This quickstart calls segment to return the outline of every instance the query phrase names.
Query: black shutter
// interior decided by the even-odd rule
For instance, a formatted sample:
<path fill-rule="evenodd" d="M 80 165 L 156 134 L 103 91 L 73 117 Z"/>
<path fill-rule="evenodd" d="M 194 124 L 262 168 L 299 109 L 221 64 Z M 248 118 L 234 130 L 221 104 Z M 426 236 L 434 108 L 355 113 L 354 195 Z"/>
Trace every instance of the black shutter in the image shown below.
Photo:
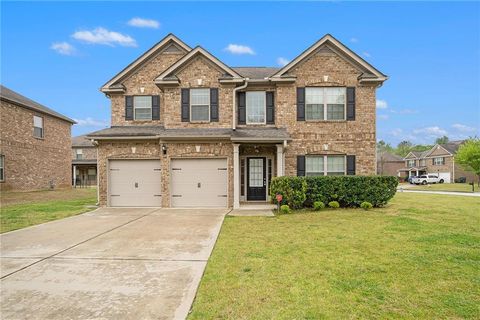
<path fill-rule="evenodd" d="M 435 165 L 435 162 L 433 157 L 432 160 L 432 165 Z"/>
<path fill-rule="evenodd" d="M 238 110 L 238 124 L 246 124 L 246 96 L 245 92 L 238 92 L 237 100 Z"/>
<path fill-rule="evenodd" d="M 356 173 L 356 159 L 355 155 L 347 155 L 346 159 L 347 163 L 347 175 L 355 175 Z"/>
<path fill-rule="evenodd" d="M 134 109 L 133 104 L 133 96 L 126 96 L 125 99 L 125 120 L 132 120 L 134 119 L 133 110 Z"/>
<path fill-rule="evenodd" d="M 301 87 L 297 88 L 297 121 L 305 121 L 305 88 Z"/>
<path fill-rule="evenodd" d="M 347 87 L 347 115 L 346 119 L 350 121 L 356 120 L 355 119 L 355 87 Z"/>
<path fill-rule="evenodd" d="M 181 89 L 181 121 L 184 122 L 189 122 L 190 120 L 190 106 L 189 89 Z"/>
<path fill-rule="evenodd" d="M 297 156 L 297 176 L 305 176 L 305 167 L 306 165 L 305 156 Z"/>
<path fill-rule="evenodd" d="M 274 92 L 266 92 L 266 123 L 269 124 L 273 124 L 275 123 L 274 118 L 275 120 L 275 116 L 274 97 Z"/>
<path fill-rule="evenodd" d="M 214 122 L 218 122 L 219 120 L 219 108 L 218 103 L 219 105 L 218 98 L 218 88 L 211 88 L 210 91 L 210 121 Z"/>
<path fill-rule="evenodd" d="M 158 95 L 154 95 L 153 97 L 152 95 L 152 120 L 160 120 L 160 98 Z"/>

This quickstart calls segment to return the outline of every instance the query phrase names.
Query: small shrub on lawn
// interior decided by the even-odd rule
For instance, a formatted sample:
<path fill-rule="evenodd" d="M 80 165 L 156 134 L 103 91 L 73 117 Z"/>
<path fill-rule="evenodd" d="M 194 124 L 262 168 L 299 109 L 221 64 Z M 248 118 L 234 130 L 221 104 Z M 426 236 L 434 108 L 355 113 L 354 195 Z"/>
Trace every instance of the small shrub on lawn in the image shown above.
<path fill-rule="evenodd" d="M 364 209 L 365 210 L 369 210 L 373 208 L 373 205 L 369 202 L 365 201 L 361 203 L 360 207 Z"/>
<path fill-rule="evenodd" d="M 329 207 L 335 209 L 340 207 L 340 206 L 339 202 L 335 201 L 332 201 L 328 203 Z"/>
<path fill-rule="evenodd" d="M 282 205 L 280 208 L 281 213 L 285 214 L 289 214 L 291 211 L 290 207 L 287 205 Z"/>
<path fill-rule="evenodd" d="M 298 179 L 291 179 L 295 177 L 289 177 L 286 176 L 274 178 L 271 184 L 270 189 L 271 198 L 276 200 L 276 195 L 281 194 L 283 198 L 280 204 L 287 204 L 290 208 L 295 209 L 302 208 L 304 203 L 306 199 L 306 190 L 307 186 L 304 178 L 300 177 L 296 177 Z"/>
<path fill-rule="evenodd" d="M 320 201 L 317 201 L 313 203 L 313 207 L 315 211 L 319 211 L 325 208 L 325 204 L 324 203 Z"/>

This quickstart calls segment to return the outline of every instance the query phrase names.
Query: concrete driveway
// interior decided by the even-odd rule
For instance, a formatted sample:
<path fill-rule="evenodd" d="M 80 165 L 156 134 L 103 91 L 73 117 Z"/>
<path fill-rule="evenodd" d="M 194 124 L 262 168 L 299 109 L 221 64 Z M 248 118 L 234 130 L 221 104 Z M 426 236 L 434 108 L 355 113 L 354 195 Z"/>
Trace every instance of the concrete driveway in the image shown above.
<path fill-rule="evenodd" d="M 227 210 L 212 209 L 198 210 L 164 209 L 142 209 L 134 208 L 114 209 L 108 208 L 0 235 L 1 247 L 1 298 L 0 303 L 2 319 L 182 319 L 187 316 L 205 267 L 214 245 Z"/>

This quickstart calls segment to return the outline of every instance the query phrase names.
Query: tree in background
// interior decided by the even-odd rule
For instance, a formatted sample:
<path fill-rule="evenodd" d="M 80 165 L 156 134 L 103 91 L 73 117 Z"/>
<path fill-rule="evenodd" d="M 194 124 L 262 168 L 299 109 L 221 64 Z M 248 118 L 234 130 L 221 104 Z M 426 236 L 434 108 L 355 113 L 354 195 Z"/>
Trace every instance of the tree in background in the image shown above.
<path fill-rule="evenodd" d="M 449 142 L 449 138 L 447 136 L 444 136 L 440 137 L 435 140 L 435 144 L 445 144 Z"/>
<path fill-rule="evenodd" d="M 393 152 L 394 150 L 394 148 L 390 145 L 392 144 L 387 143 L 383 140 L 381 140 L 377 142 L 377 152 L 381 153 L 382 152 Z"/>
<path fill-rule="evenodd" d="M 410 152 L 413 146 L 413 144 L 409 141 L 405 141 L 407 140 L 400 142 L 397 146 L 396 153 L 401 156 L 404 157 Z"/>
<path fill-rule="evenodd" d="M 474 172 L 478 178 L 478 184 L 480 187 L 480 138 L 475 137 L 469 139 L 463 144 L 459 148 L 455 157 L 455 162 L 461 165 L 465 170 Z"/>

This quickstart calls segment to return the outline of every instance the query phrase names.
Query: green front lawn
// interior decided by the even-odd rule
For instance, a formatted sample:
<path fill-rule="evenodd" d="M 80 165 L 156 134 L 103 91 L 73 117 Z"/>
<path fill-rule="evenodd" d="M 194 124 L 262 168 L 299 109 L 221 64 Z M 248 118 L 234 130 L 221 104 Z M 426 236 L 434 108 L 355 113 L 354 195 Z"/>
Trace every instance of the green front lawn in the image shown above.
<path fill-rule="evenodd" d="M 445 183 L 441 184 L 437 184 L 419 185 L 410 185 L 412 184 L 404 185 L 399 185 L 406 188 L 414 190 L 438 191 L 442 191 L 465 192 L 472 192 L 472 187 L 470 184 L 466 183 Z M 475 192 L 479 192 L 479 188 L 475 182 Z"/>
<path fill-rule="evenodd" d="M 51 191 L 15 192 L 5 192 L 1 194 L 2 204 L 0 211 L 0 232 L 2 233 L 46 222 L 63 218 L 93 210 L 87 206 L 95 205 L 97 199 L 96 188 L 90 188 L 88 189 L 63 189 Z"/>
<path fill-rule="evenodd" d="M 409 318 L 448 319 L 479 318 L 480 306 L 480 198 L 424 194 L 399 193 L 387 207 L 366 212 L 360 209 L 341 209 L 302 213 L 272 217 L 226 217 L 218 240 L 205 272 L 189 319 L 334 319 Z"/>

